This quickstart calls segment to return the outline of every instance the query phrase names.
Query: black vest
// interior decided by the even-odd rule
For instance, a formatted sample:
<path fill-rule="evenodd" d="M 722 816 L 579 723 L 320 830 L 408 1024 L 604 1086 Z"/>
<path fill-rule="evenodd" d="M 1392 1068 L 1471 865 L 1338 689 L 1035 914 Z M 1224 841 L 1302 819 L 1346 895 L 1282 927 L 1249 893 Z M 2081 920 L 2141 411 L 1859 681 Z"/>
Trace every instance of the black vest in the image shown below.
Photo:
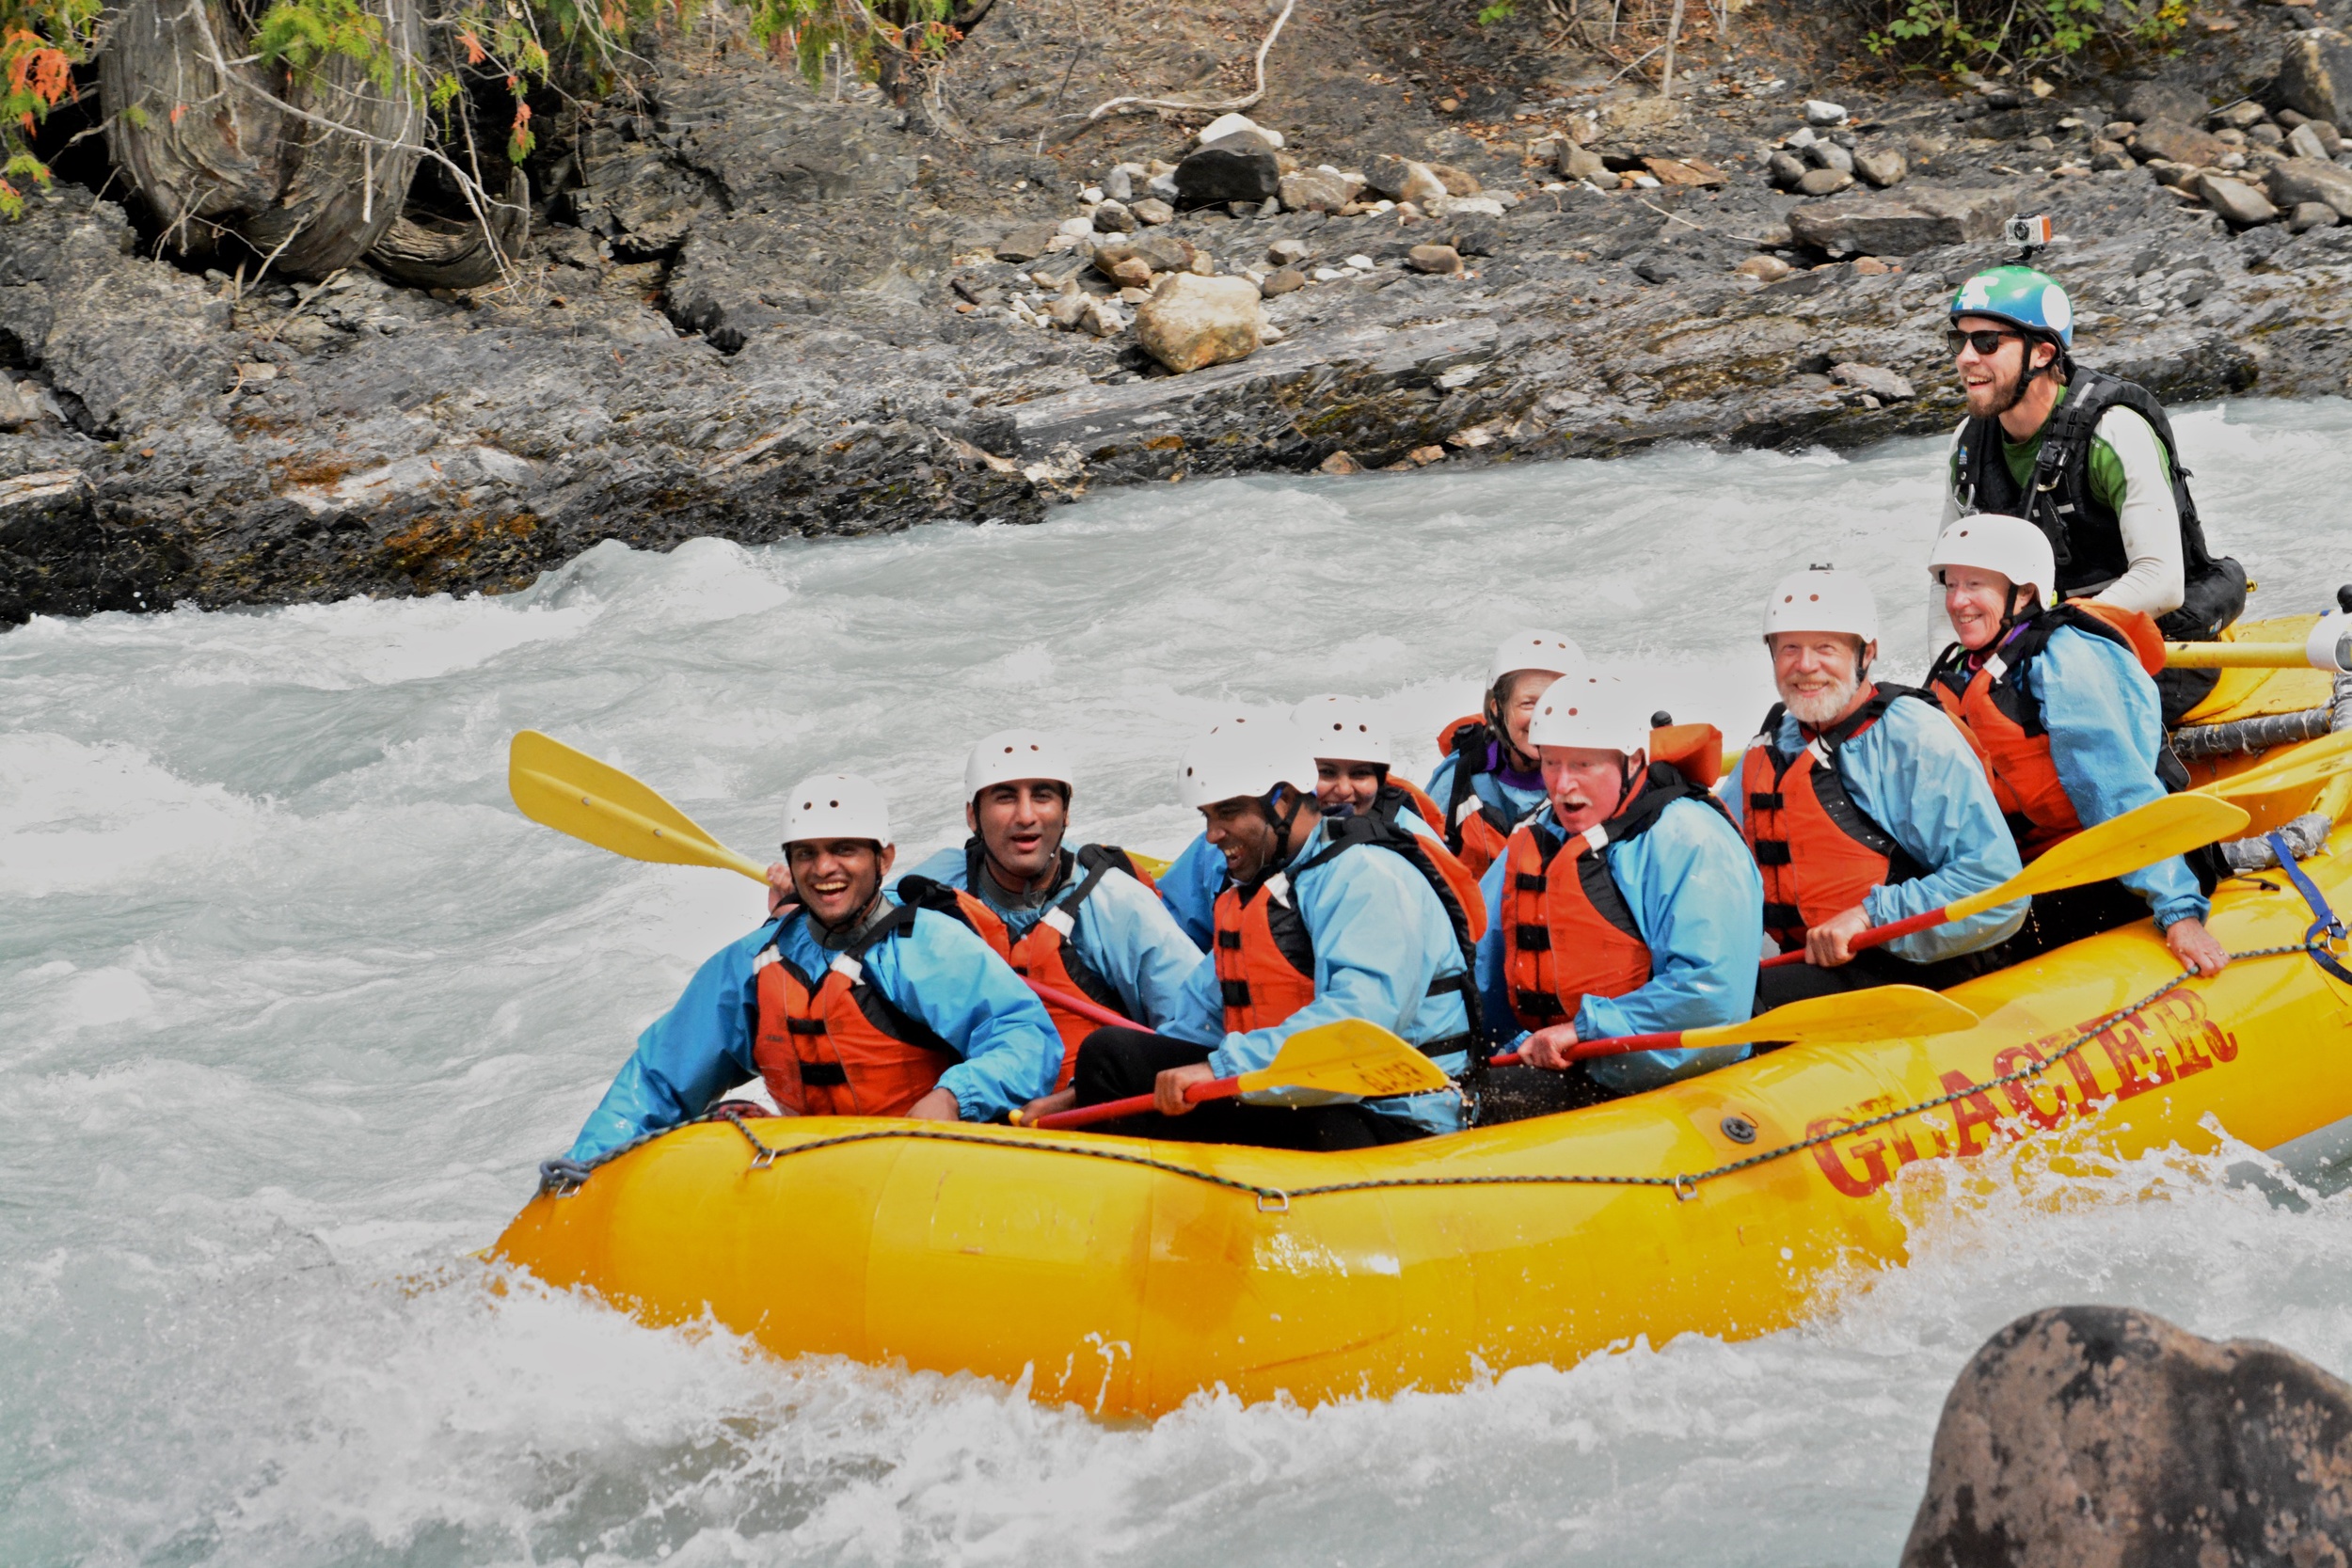
<path fill-rule="evenodd" d="M 2021 489 L 2003 455 L 2004 435 L 1996 418 L 1970 418 L 1961 435 L 1954 465 L 1957 494 L 1963 512 L 2010 515 L 2033 521 L 2051 540 L 2060 595 L 2074 597 L 2094 595 L 2122 575 L 2130 565 L 2116 512 L 2096 499 L 2090 492 L 2089 460 L 2095 426 L 2108 409 L 2120 406 L 2138 415 L 2153 429 L 2170 467 L 2172 493 L 2181 522 L 2185 562 L 2184 605 L 2157 621 L 2167 637 L 2183 641 L 2211 641 L 2244 610 L 2247 590 L 2244 569 L 2233 559 L 2210 554 L 2168 415 L 2151 393 L 2136 383 L 2078 365 L 2072 372 L 2068 394 L 2045 426 L 2035 467 Z"/>

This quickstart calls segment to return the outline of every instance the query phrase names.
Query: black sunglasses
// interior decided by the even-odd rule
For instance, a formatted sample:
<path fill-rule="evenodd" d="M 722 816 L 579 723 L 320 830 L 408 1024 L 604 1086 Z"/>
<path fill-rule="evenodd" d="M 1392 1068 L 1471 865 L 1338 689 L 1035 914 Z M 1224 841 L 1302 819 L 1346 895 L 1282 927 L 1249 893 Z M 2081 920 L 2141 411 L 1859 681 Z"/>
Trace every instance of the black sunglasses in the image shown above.
<path fill-rule="evenodd" d="M 2023 333 L 1989 329 L 1969 331 L 1947 330 L 1945 336 L 1948 354 L 1956 357 L 1963 346 L 1972 347 L 1979 356 L 1989 357 L 1995 354 L 2004 341 L 2023 339 Z"/>

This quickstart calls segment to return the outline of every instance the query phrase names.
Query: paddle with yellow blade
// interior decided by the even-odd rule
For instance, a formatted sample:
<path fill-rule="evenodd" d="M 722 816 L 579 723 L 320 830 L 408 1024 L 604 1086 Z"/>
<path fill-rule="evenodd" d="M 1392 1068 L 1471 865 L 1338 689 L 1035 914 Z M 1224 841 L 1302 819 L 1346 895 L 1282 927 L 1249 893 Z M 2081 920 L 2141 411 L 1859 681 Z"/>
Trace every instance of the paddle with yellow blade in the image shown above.
<path fill-rule="evenodd" d="M 1972 1027 L 1979 1022 L 1977 1014 L 1943 994 L 1915 986 L 1894 985 L 1794 1002 L 1739 1023 L 1580 1041 L 1567 1052 L 1571 1061 L 1652 1050 L 1705 1048 L 1772 1041 L 1797 1044 L 1900 1038 L 1948 1033 Z M 1520 1065 L 1520 1054 L 1515 1052 L 1492 1058 L 1492 1066 Z"/>
<path fill-rule="evenodd" d="M 2244 810 L 2210 795 L 2191 792 L 2167 796 L 2072 836 L 2026 865 L 2021 873 L 1990 889 L 1931 911 L 1861 931 L 1850 943 L 1856 952 L 2025 897 L 2101 881 L 2139 869 L 2235 833 L 2251 820 Z M 1800 948 L 1764 959 L 1761 968 L 1804 962 L 1806 954 Z"/>
<path fill-rule="evenodd" d="M 2333 673 L 2352 673 L 2352 611 L 2343 610 L 2319 617 L 2303 643 L 2239 641 L 2166 642 L 2166 666 L 2171 668 L 2312 668 Z"/>
<path fill-rule="evenodd" d="M 1366 1020 L 1343 1019 L 1300 1031 L 1288 1038 L 1266 1069 L 1195 1085 L 1185 1092 L 1192 1103 L 1296 1088 L 1366 1098 L 1420 1093 L 1448 1087 L 1450 1080 L 1431 1060 L 1391 1031 Z M 1075 1128 L 1148 1113 L 1154 1109 L 1155 1097 L 1147 1094 L 1041 1116 L 1028 1125 L 1045 1129 Z"/>
<path fill-rule="evenodd" d="M 510 747 L 510 793 L 525 816 L 597 847 L 637 861 L 708 866 L 732 871 L 766 885 L 766 868 L 723 846 L 658 793 L 631 776 L 533 730 L 516 733 Z M 1103 1023 L 1133 1029 L 1140 1026 L 1082 996 L 1029 979 L 1030 988 L 1042 998 Z"/>
<path fill-rule="evenodd" d="M 2189 793 L 2223 798 L 2275 792 L 2319 781 L 2337 773 L 2352 770 L 2352 730 L 2345 730 L 2295 745 L 2281 754 L 2245 770 L 2201 786 Z"/>

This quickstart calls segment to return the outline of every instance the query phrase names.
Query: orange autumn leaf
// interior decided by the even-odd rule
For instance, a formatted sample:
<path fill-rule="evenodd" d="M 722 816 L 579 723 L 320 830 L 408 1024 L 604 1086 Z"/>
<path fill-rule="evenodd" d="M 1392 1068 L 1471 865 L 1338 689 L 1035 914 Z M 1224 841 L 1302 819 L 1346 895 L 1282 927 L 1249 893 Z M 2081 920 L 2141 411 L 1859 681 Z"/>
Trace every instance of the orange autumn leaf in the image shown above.
<path fill-rule="evenodd" d="M 460 32 L 457 39 L 467 51 L 467 64 L 471 65 L 479 63 L 487 57 L 486 52 L 482 46 L 475 33 L 469 29 Z"/>
<path fill-rule="evenodd" d="M 170 114 L 169 120 L 173 125 L 177 125 L 185 112 L 187 105 L 183 103 L 175 105 Z"/>

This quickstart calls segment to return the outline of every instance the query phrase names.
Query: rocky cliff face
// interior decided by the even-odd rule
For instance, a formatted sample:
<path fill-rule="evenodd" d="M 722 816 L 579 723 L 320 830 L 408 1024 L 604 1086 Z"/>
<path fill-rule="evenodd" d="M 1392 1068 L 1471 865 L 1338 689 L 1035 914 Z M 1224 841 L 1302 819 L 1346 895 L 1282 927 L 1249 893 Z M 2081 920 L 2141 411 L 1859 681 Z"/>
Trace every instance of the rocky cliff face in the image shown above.
<path fill-rule="evenodd" d="M 2280 95 L 2335 57 L 2266 9 L 2182 81 L 2101 84 L 2050 96 L 1950 87 L 1806 107 L 1757 10 L 1741 56 L 1692 46 L 1672 103 L 1571 54 L 1449 65 L 1419 11 L 1305 5 L 1268 62 L 1274 88 L 1251 113 L 1285 141 L 1221 177 L 1277 180 L 1275 200 L 1216 202 L 1181 165 L 1204 115 L 1084 118 L 1083 109 L 1121 89 L 1220 96 L 1266 24 L 1257 8 L 1201 6 L 1168 36 L 1084 37 L 1091 8 L 1000 0 L 936 84 L 900 109 L 871 89 L 817 92 L 716 30 L 667 40 L 653 74 L 569 126 L 565 155 L 532 170 L 540 220 L 523 277 L 473 294 L 421 293 L 356 268 L 314 287 L 197 275 L 154 259 L 132 214 L 62 184 L 1 237 L 0 623 L 41 613 L 515 587 L 604 538 L 656 548 L 705 532 L 753 542 L 952 519 L 1028 521 L 1090 487 L 1234 472 L 1600 456 L 1665 440 L 1850 444 L 1948 425 L 1957 408 L 1940 352 L 1941 308 L 1962 275 L 2008 255 L 1993 235 L 2010 212 L 2051 212 L 2061 239 L 2043 261 L 2075 293 L 2083 358 L 2180 397 L 2341 392 L 2351 234 L 2328 202 L 2352 178 L 2316 140 L 2335 128 Z M 1171 271 L 1248 277 L 1264 297 L 1249 357 L 1172 375 L 1138 343 L 1132 318 Z M 2208 111 L 2251 86 L 2263 103 Z"/>

